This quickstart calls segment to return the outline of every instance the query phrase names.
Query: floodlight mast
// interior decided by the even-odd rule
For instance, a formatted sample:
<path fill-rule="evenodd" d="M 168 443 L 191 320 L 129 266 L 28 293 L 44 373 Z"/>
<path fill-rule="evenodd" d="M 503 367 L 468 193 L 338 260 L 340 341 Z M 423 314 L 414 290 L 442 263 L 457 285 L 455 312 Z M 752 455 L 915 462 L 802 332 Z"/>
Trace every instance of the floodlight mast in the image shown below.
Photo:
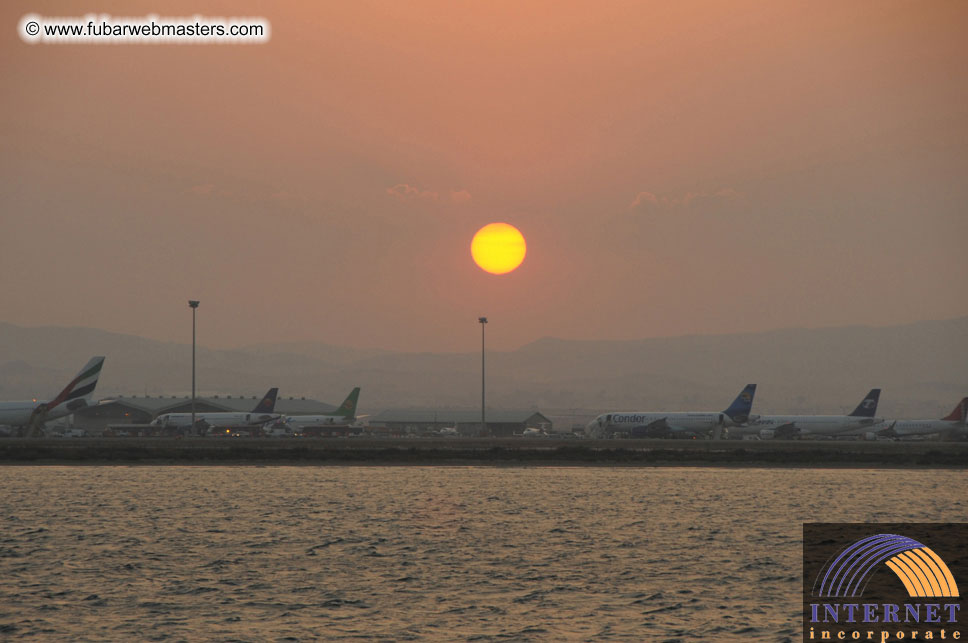
<path fill-rule="evenodd" d="M 487 429 L 485 413 L 485 332 L 484 334 L 485 326 L 488 322 L 487 317 L 481 316 L 478 320 L 481 325 L 482 333 L 482 343 L 481 366 L 482 375 L 481 388 L 481 425 L 480 434 L 482 437 L 487 435 Z"/>
<path fill-rule="evenodd" d="M 189 300 L 189 305 L 192 310 L 192 385 L 191 408 L 191 423 L 190 434 L 194 434 L 196 429 L 195 425 L 196 421 L 196 409 L 195 405 L 196 401 L 196 311 L 200 303 L 198 300 Z"/>

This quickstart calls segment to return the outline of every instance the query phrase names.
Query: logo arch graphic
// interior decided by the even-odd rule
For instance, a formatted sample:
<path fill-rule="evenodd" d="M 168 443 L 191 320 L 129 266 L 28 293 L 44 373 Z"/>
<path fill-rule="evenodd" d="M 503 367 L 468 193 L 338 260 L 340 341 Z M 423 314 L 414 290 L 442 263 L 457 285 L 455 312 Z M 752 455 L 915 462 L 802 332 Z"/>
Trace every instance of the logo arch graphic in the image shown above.
<path fill-rule="evenodd" d="M 814 587 L 814 594 L 821 597 L 861 597 L 870 578 L 883 563 L 900 579 L 911 598 L 942 597 L 959 597 L 959 590 L 948 567 L 936 553 L 921 543 L 911 538 L 895 534 L 879 534 L 856 541 L 842 550 L 824 566 L 817 578 Z"/>

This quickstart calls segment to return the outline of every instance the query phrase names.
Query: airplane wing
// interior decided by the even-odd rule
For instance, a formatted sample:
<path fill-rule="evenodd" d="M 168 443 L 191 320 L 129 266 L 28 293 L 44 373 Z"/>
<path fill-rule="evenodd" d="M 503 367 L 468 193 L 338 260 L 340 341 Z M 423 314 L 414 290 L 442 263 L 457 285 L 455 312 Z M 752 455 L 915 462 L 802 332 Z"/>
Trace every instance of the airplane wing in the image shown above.
<path fill-rule="evenodd" d="M 682 429 L 677 429 L 671 426 L 667 423 L 666 418 L 660 418 L 650 423 L 633 427 L 630 431 L 630 437 L 637 438 L 661 438 L 670 437 L 673 432 Z"/>
<path fill-rule="evenodd" d="M 39 403 L 33 410 L 27 424 L 26 437 L 35 437 L 44 435 L 44 425 L 46 421 L 49 407 L 47 403 Z"/>
<path fill-rule="evenodd" d="M 895 428 L 897 422 L 896 420 L 887 427 L 874 432 L 876 436 L 881 437 L 894 438 L 898 437 L 897 431 L 896 433 Z"/>
<path fill-rule="evenodd" d="M 790 439 L 799 436 L 801 432 L 794 422 L 791 422 L 778 426 L 774 430 L 774 439 Z"/>

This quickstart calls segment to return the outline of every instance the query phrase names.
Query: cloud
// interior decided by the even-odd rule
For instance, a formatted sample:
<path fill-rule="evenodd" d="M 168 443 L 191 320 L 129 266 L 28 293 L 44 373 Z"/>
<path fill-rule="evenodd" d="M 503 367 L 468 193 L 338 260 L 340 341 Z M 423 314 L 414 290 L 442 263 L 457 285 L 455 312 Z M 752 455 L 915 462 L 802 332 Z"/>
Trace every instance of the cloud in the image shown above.
<path fill-rule="evenodd" d="M 213 193 L 216 186 L 212 183 L 206 183 L 193 186 L 187 190 L 191 193 L 197 195 L 209 195 Z"/>
<path fill-rule="evenodd" d="M 732 203 L 741 203 L 745 201 L 745 197 L 734 188 L 726 187 L 713 192 L 690 192 L 678 195 L 668 195 L 660 196 L 648 191 L 639 192 L 630 204 L 628 209 L 646 212 L 677 212 L 709 206 L 715 206 Z"/>
<path fill-rule="evenodd" d="M 648 206 L 655 206 L 660 202 L 654 193 L 644 191 L 637 194 L 635 198 L 629 207 L 632 209 Z"/>
<path fill-rule="evenodd" d="M 469 202 L 472 198 L 470 193 L 466 190 L 461 190 L 457 191 L 451 190 L 450 193 L 450 198 L 451 202 L 457 204 L 461 204 Z"/>
<path fill-rule="evenodd" d="M 386 189 L 386 194 L 403 201 L 419 201 L 440 203 L 463 204 L 469 202 L 472 198 L 471 194 L 466 190 L 451 190 L 443 196 L 439 192 L 430 190 L 424 190 L 404 183 L 400 183 Z"/>
<path fill-rule="evenodd" d="M 714 195 L 722 199 L 738 201 L 744 201 L 745 197 L 739 192 L 733 188 L 729 187 L 725 188 L 722 188 Z"/>
<path fill-rule="evenodd" d="M 439 193 L 427 190 L 421 190 L 408 184 L 401 183 L 386 189 L 386 193 L 399 199 L 404 200 L 416 200 L 439 201 Z"/>

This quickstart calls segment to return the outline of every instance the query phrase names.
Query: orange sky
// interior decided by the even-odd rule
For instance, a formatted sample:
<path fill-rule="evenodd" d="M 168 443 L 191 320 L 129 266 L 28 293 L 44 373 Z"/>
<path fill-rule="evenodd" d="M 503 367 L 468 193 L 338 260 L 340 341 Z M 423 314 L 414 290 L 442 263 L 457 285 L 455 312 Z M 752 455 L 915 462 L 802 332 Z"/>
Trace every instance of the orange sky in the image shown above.
<path fill-rule="evenodd" d="M 7 302 L 1 319 L 15 324 L 88 326 L 168 340 L 190 341 L 188 298 L 199 298 L 199 343 L 216 347 L 293 340 L 417 350 L 476 350 L 479 315 L 487 315 L 490 346 L 507 350 L 542 336 L 601 339 L 851 324 L 887 324 L 968 314 L 968 148 L 968 48 L 962 35 L 968 9 L 964 2 L 457 3 L 450 2 L 232 3 L 3 3 L 0 60 L 4 109 L 0 113 L 0 286 Z M 136 46 L 26 45 L 14 29 L 23 14 L 82 15 L 93 12 L 119 16 L 254 15 L 269 19 L 273 37 L 267 45 Z M 474 265 L 468 247 L 475 230 L 492 220 L 513 223 L 528 239 L 528 259 L 509 276 L 489 276 Z"/>

